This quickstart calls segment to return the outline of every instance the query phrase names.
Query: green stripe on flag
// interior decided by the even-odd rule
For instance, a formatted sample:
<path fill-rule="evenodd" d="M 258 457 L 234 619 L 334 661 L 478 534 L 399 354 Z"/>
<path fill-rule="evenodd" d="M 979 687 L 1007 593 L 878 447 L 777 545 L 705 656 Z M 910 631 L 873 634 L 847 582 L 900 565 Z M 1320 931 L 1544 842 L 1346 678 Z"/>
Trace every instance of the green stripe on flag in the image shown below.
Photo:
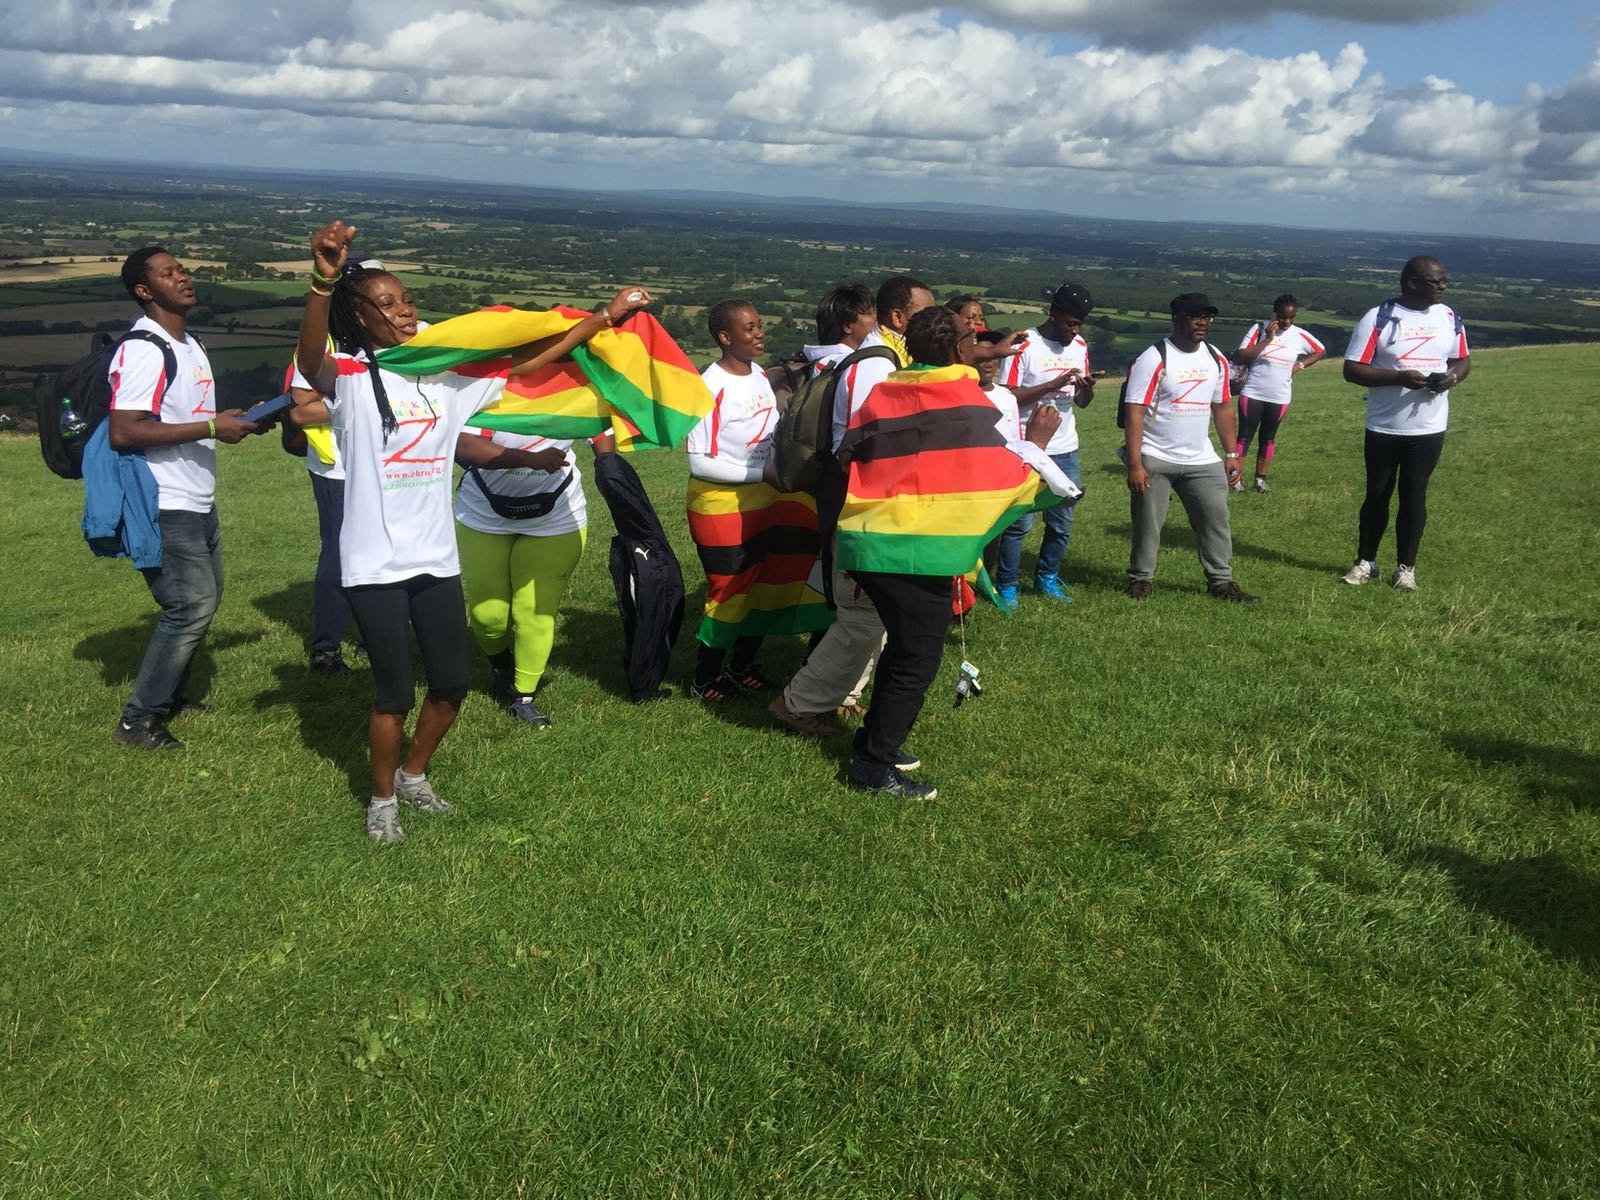
<path fill-rule="evenodd" d="M 670 448 L 682 442 L 699 422 L 701 418 L 663 404 L 640 389 L 632 380 L 599 357 L 588 346 L 577 346 L 571 355 L 596 389 L 613 408 L 640 430 L 640 436 L 633 441 L 636 449 Z"/>
<path fill-rule="evenodd" d="M 554 440 L 580 440 L 598 436 L 609 428 L 609 420 L 597 418 L 536 413 L 497 413 L 485 410 L 469 420 L 466 425 L 474 428 L 531 437 L 542 437 Z"/>

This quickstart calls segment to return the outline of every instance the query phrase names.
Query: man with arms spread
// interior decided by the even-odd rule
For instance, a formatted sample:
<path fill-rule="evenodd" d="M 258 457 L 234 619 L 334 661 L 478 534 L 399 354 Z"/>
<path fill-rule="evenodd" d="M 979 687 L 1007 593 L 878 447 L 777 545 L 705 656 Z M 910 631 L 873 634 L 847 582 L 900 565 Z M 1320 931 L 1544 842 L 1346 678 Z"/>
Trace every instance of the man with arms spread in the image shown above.
<path fill-rule="evenodd" d="M 1140 601 L 1151 596 L 1160 536 L 1172 492 L 1176 490 L 1188 516 L 1210 595 L 1232 602 L 1253 603 L 1260 599 L 1240 589 L 1231 576 L 1231 536 L 1226 489 L 1240 477 L 1240 455 L 1234 450 L 1237 428 L 1229 389 L 1227 361 L 1205 341 L 1217 310 L 1203 293 L 1186 293 L 1170 301 L 1172 332 L 1164 341 L 1145 350 L 1130 370 L 1125 398 L 1126 414 L 1125 444 L 1133 530 L 1127 595 Z M 1214 422 L 1221 443 L 1228 448 L 1224 463 L 1211 445 L 1207 427 Z"/>
<path fill-rule="evenodd" d="M 216 442 L 236 443 L 259 428 L 230 410 L 216 410 L 213 372 L 203 347 L 186 333 L 186 317 L 196 304 L 192 278 L 176 258 L 161 247 L 148 247 L 132 253 L 121 268 L 124 287 L 145 312 L 132 328 L 155 334 L 169 345 L 178 372 L 169 380 L 161 348 L 147 341 L 126 341 L 112 357 L 109 374 L 111 392 L 108 438 L 115 450 L 143 452 L 157 487 L 162 554 L 161 565 L 141 572 L 161 610 L 128 701 L 112 736 L 117 742 L 143 749 L 181 749 L 183 744 L 166 729 L 166 721 L 183 710 L 205 707 L 184 692 L 191 663 L 219 605 L 223 581 L 217 515 L 214 507 Z"/>

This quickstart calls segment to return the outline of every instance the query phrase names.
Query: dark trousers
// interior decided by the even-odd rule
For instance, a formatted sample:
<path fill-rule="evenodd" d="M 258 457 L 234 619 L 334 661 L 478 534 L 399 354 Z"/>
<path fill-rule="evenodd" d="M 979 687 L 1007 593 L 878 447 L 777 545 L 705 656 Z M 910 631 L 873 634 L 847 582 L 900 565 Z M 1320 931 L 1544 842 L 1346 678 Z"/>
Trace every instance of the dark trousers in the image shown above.
<path fill-rule="evenodd" d="M 340 534 L 342 526 L 344 481 L 309 473 L 317 510 L 320 547 L 314 581 L 313 603 L 314 619 L 310 652 L 312 656 L 339 651 L 351 620 L 351 612 L 340 581 Z"/>
<path fill-rule="evenodd" d="M 374 710 L 381 713 L 408 713 L 415 702 L 415 684 L 409 633 L 414 635 L 422 658 L 430 697 L 455 702 L 465 699 L 468 689 L 468 631 L 460 576 L 439 577 L 423 575 L 395 583 L 357 586 L 347 590 L 347 597 L 368 654 L 375 686 Z"/>
<path fill-rule="evenodd" d="M 722 673 L 726 658 L 729 671 L 736 676 L 748 670 L 755 664 L 764 640 L 763 636 L 750 636 L 736 639 L 730 656 L 723 648 L 699 644 L 694 677 L 695 684 L 703 686 L 708 684 Z"/>
<path fill-rule="evenodd" d="M 1369 431 L 1365 432 L 1366 495 L 1360 510 L 1358 556 L 1364 561 L 1375 561 L 1388 521 L 1390 499 L 1398 483 L 1399 501 L 1395 525 L 1397 561 L 1400 565 L 1414 566 L 1427 519 L 1426 496 L 1427 484 L 1442 455 L 1445 432 L 1425 435 L 1394 435 Z"/>
<path fill-rule="evenodd" d="M 223 580 L 218 521 L 215 509 L 203 514 L 185 511 L 160 511 L 159 521 L 162 544 L 162 565 L 141 571 L 162 613 L 153 631 L 122 717 L 126 724 L 166 716 L 182 697 L 191 664 L 221 600 Z"/>
<path fill-rule="evenodd" d="M 878 659 L 870 709 L 855 739 L 855 767 L 871 785 L 884 783 L 923 705 L 927 690 L 937 675 L 952 614 L 952 577 L 885 574 L 852 570 L 851 575 L 873 603 L 884 627 L 888 640 Z"/>

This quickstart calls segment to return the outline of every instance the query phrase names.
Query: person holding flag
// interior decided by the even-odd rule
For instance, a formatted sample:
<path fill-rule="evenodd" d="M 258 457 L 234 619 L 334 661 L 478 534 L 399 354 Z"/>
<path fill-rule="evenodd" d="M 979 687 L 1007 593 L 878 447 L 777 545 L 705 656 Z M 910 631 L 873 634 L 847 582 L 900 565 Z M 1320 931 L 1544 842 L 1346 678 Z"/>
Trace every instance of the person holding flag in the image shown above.
<path fill-rule="evenodd" d="M 846 495 L 837 526 L 836 560 L 872 602 L 888 637 L 878 662 L 872 703 L 857 734 L 847 780 L 854 789 L 910 799 L 933 799 L 938 790 L 909 776 L 904 745 L 939 667 L 952 614 L 953 579 L 974 568 L 986 543 L 1021 513 L 1075 500 L 1080 492 L 1044 452 L 1062 419 L 1055 409 L 1041 405 L 1029 420 L 1024 444 L 1008 440 L 971 364 L 981 356 L 974 333 L 945 308 L 929 307 L 912 316 L 905 333 L 911 365 L 878 384 L 851 416 L 837 454 L 846 476 Z"/>
<path fill-rule="evenodd" d="M 426 776 L 430 761 L 458 714 L 468 688 L 468 637 L 450 495 L 451 465 L 466 420 L 499 401 L 509 378 L 541 372 L 651 300 L 642 286 L 623 287 L 607 305 L 555 334 L 512 348 L 509 352 L 426 373 L 403 374 L 392 369 L 382 352 L 415 340 L 419 329 L 415 302 L 399 279 L 385 270 L 346 266 L 356 229 L 334 220 L 312 236 L 312 281 L 300 327 L 295 360 L 300 374 L 323 398 L 295 406 L 292 418 L 301 425 L 331 424 L 347 472 L 341 542 L 341 579 L 371 663 L 376 692 L 368 726 L 373 784 L 365 822 L 367 837 L 380 845 L 403 842 L 396 797 L 424 812 L 451 811 Z M 415 702 L 410 640 L 415 635 L 429 686 L 409 747 L 402 755 L 406 718 Z M 525 451 L 501 448 L 481 466 L 504 468 L 544 466 Z"/>

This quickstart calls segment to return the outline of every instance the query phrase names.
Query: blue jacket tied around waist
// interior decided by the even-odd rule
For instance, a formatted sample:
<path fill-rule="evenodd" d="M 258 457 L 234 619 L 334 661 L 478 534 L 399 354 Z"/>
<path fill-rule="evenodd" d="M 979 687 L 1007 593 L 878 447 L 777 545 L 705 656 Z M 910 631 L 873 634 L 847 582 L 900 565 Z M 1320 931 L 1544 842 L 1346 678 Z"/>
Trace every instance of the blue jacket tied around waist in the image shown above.
<path fill-rule="evenodd" d="M 102 420 L 92 434 L 83 455 L 85 502 L 82 529 L 93 554 L 104 557 L 129 557 L 138 569 L 159 568 L 162 562 L 158 487 L 142 451 L 117 451 L 109 442 L 109 420 Z"/>

